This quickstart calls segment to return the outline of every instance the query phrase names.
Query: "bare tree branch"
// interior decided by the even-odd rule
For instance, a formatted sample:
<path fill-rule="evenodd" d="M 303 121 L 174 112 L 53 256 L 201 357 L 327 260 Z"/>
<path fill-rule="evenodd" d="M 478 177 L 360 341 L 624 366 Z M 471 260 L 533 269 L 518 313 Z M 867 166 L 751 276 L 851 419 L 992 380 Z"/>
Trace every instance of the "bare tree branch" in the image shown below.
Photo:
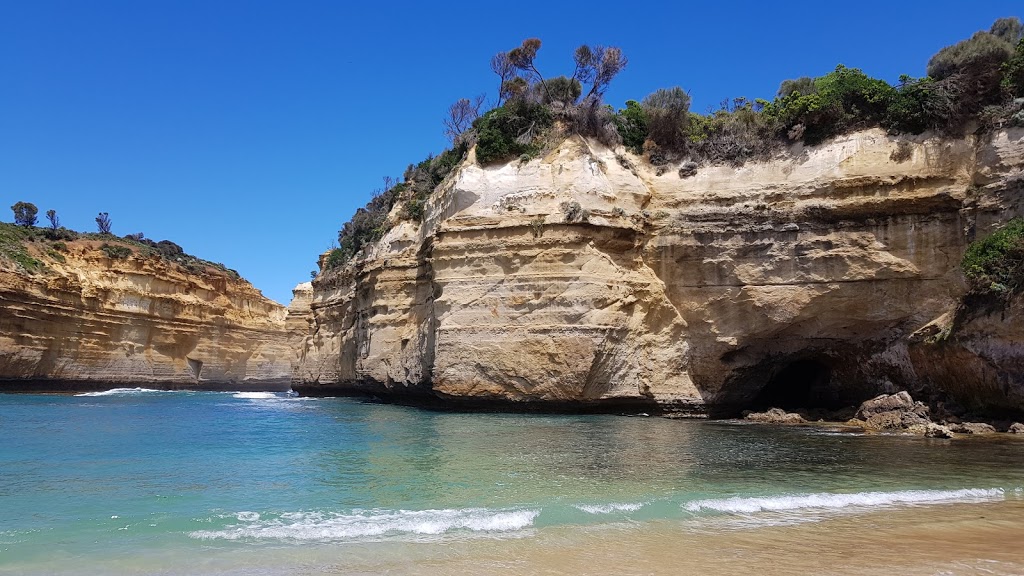
<path fill-rule="evenodd" d="M 482 94 L 477 96 L 472 100 L 465 98 L 460 99 L 451 105 L 448 110 L 448 115 L 443 121 L 445 129 L 444 134 L 450 141 L 454 143 L 456 139 L 470 127 L 475 119 L 479 117 L 479 112 L 486 96 Z"/>

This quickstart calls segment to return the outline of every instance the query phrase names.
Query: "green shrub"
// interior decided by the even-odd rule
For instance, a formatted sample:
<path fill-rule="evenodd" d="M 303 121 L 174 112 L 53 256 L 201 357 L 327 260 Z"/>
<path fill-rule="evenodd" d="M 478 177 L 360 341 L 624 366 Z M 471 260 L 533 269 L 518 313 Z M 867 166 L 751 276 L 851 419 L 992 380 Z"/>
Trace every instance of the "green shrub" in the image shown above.
<path fill-rule="evenodd" d="M 927 67 L 927 74 L 937 80 L 950 80 L 950 90 L 955 92 L 959 107 L 968 115 L 977 113 L 986 105 L 997 104 L 1002 98 L 1005 65 L 1015 56 L 1015 45 L 1019 39 L 1020 22 L 1015 19 L 1000 19 L 994 24 L 990 32 L 980 31 L 967 39 L 942 49 L 931 58 Z"/>
<path fill-rule="evenodd" d="M 903 75 L 900 86 L 894 91 L 881 125 L 893 133 L 903 133 L 918 134 L 930 129 L 947 127 L 957 122 L 955 106 L 944 87 L 930 78 L 914 79 Z"/>
<path fill-rule="evenodd" d="M 326 269 L 332 269 L 343 265 L 351 257 L 346 255 L 344 251 L 339 248 L 335 248 L 329 253 L 325 263 Z"/>
<path fill-rule="evenodd" d="M 801 95 L 810 95 L 818 92 L 813 78 L 804 76 L 796 79 L 791 79 L 785 80 L 781 83 L 776 96 L 779 98 L 790 96 L 795 93 Z"/>
<path fill-rule="evenodd" d="M 476 120 L 474 126 L 477 136 L 477 146 L 476 150 L 477 160 L 481 165 L 485 165 L 509 160 L 525 153 L 535 154 L 539 148 L 534 142 L 539 135 L 552 124 L 552 116 L 548 107 L 519 98 L 515 98 L 503 106 L 493 109 Z"/>
<path fill-rule="evenodd" d="M 689 115 L 690 96 L 678 86 L 670 89 L 660 89 L 644 98 L 642 106 L 647 118 L 648 132 L 648 138 L 658 146 L 674 151 L 685 151 L 686 143 L 687 122 Z"/>
<path fill-rule="evenodd" d="M 1024 38 L 1017 43 L 1013 56 L 1002 66 L 1001 73 L 1002 71 L 1001 87 L 1004 93 L 1010 97 L 1024 97 Z"/>
<path fill-rule="evenodd" d="M 127 259 L 133 252 L 130 247 L 121 245 L 113 245 L 104 243 L 99 249 L 104 252 L 108 258 L 115 259 Z"/>
<path fill-rule="evenodd" d="M 744 98 L 736 98 L 730 103 L 725 101 L 719 110 L 709 115 L 691 114 L 688 125 L 689 152 L 692 159 L 710 163 L 726 163 L 738 165 L 750 159 L 767 157 L 781 146 L 777 134 L 778 130 L 775 120 L 761 111 L 767 102 L 760 100 L 752 102 Z"/>
<path fill-rule="evenodd" d="M 929 77 L 940 80 L 961 72 L 967 72 L 974 68 L 998 66 L 1005 62 L 1013 55 L 1013 44 L 1005 39 L 985 31 L 979 31 L 969 38 L 952 45 L 943 48 L 930 58 L 926 70 Z"/>
<path fill-rule="evenodd" d="M 79 233 L 64 227 L 60 227 L 56 229 L 50 228 L 45 229 L 44 232 L 45 237 L 50 240 L 63 241 L 71 241 L 76 239 L 79 237 Z"/>
<path fill-rule="evenodd" d="M 973 242 L 966 251 L 961 263 L 963 272 L 974 292 L 1007 295 L 1017 293 L 1024 285 L 1024 218 L 1015 218 L 986 238 Z"/>
<path fill-rule="evenodd" d="M 792 135 L 800 135 L 807 144 L 816 144 L 836 135 L 852 130 L 879 124 L 884 118 L 895 91 L 886 81 L 868 77 L 860 70 L 839 65 L 834 71 L 815 80 L 816 93 L 810 94 L 793 93 L 776 99 L 766 107 L 766 114 Z M 792 131 L 799 126 L 799 131 Z"/>
<path fill-rule="evenodd" d="M 543 103 L 549 105 L 555 102 L 560 102 L 567 105 L 575 104 L 582 92 L 582 86 L 578 80 L 569 78 L 564 76 L 560 76 L 544 81 L 543 84 L 544 90 L 540 90 L 540 96 Z"/>
<path fill-rule="evenodd" d="M 426 200 L 425 198 L 415 197 L 406 202 L 403 208 L 403 217 L 406 219 L 422 222 L 425 216 Z"/>
<path fill-rule="evenodd" d="M 621 137 L 623 145 L 638 155 L 642 153 L 643 145 L 648 135 L 648 124 L 647 115 L 640 103 L 634 100 L 627 100 L 625 109 L 620 109 L 613 119 L 614 124 Z"/>

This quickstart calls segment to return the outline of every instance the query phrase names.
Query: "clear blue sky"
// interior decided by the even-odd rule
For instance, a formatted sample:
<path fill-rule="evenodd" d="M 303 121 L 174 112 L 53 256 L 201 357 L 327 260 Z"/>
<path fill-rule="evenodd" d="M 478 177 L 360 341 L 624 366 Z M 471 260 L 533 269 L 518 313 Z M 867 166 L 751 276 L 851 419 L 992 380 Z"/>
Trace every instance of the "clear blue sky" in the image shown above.
<path fill-rule="evenodd" d="M 152 239 L 173 239 L 189 252 L 233 267 L 271 298 L 286 304 L 294 284 L 307 280 L 319 253 L 329 248 L 343 222 L 381 186 L 382 175 L 400 176 L 405 167 L 445 148 L 441 119 L 452 100 L 485 92 L 492 98 L 496 82 L 488 67 L 489 57 L 531 36 L 543 39 L 538 64 L 545 76 L 571 72 L 571 49 L 582 43 L 620 46 L 631 62 L 607 93 L 606 101 L 617 107 L 661 87 L 680 86 L 691 92 L 695 112 L 734 96 L 772 97 L 782 79 L 827 73 L 840 62 L 895 83 L 901 73 L 920 75 L 933 52 L 990 25 L 997 17 L 1022 14 L 1020 1 L 816 2 L 799 5 L 780 2 L 633 3 L 625 2 L 400 2 L 167 0 L 0 0 L 0 207 L 3 221 L 13 220 L 7 207 L 19 200 L 34 202 L 42 211 L 55 208 L 67 227 L 94 231 L 97 212 L 109 211 L 115 234 L 142 232 Z"/>

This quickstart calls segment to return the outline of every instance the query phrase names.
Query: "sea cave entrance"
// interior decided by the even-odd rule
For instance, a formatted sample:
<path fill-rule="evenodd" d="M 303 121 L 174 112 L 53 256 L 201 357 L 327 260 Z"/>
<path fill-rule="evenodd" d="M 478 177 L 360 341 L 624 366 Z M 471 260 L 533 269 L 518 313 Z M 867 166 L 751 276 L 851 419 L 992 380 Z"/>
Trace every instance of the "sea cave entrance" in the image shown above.
<path fill-rule="evenodd" d="M 757 395 L 753 403 L 754 407 L 761 409 L 775 407 L 789 410 L 823 408 L 832 409 L 839 408 L 841 403 L 839 396 L 832 383 L 832 369 L 827 363 L 817 358 L 806 358 L 793 361 L 785 365 L 775 373 Z"/>

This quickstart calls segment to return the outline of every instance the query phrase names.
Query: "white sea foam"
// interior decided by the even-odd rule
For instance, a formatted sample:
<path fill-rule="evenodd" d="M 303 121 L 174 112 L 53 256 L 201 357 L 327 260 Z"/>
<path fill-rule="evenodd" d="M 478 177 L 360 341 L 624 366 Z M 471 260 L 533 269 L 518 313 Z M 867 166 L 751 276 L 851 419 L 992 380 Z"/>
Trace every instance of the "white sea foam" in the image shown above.
<path fill-rule="evenodd" d="M 131 396 L 149 393 L 172 392 L 170 391 L 142 388 L 117 388 L 109 390 L 96 392 L 90 392 L 77 394 L 74 396 L 85 397 L 116 396 Z"/>
<path fill-rule="evenodd" d="M 587 504 L 575 505 L 573 506 L 582 511 L 592 514 L 608 514 L 616 512 L 634 512 L 642 508 L 644 504 L 638 503 L 610 503 L 612 504 L 594 505 Z"/>
<path fill-rule="evenodd" d="M 505 532 L 519 530 L 531 526 L 540 510 L 516 509 L 495 510 L 474 508 L 462 509 L 411 511 L 385 511 L 350 514 L 332 514 L 316 512 L 287 513 L 271 519 L 262 519 L 256 513 L 240 513 L 236 516 L 245 523 L 226 527 L 221 530 L 202 530 L 189 533 L 189 537 L 206 540 L 220 539 L 225 540 L 255 539 L 266 540 L 316 540 L 320 541 L 341 540 L 389 534 L 407 534 L 434 535 L 456 530 L 467 530 L 475 532 Z"/>
<path fill-rule="evenodd" d="M 272 399 L 277 398 L 276 394 L 269 392 L 237 392 L 233 394 L 233 398 L 246 399 Z"/>
<path fill-rule="evenodd" d="M 736 514 L 751 514 L 761 512 L 780 512 L 807 509 L 838 509 L 852 507 L 870 508 L 916 504 L 973 503 L 1000 500 L 1004 499 L 1004 491 L 998 488 L 988 489 L 933 490 L 915 490 L 887 492 L 837 493 L 822 493 L 778 496 L 770 497 L 739 497 L 690 501 L 682 506 L 689 512 L 713 511 Z"/>

